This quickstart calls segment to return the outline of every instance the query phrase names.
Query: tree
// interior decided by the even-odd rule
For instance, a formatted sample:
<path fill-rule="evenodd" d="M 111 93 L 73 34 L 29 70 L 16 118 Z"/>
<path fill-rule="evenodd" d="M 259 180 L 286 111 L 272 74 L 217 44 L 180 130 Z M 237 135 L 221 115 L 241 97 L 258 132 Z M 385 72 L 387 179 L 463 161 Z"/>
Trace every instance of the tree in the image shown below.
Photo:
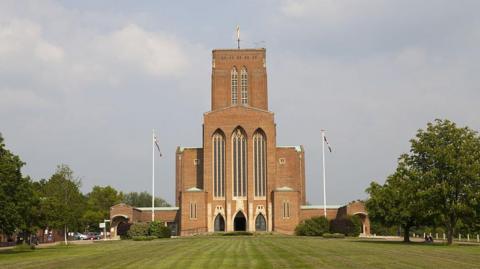
<path fill-rule="evenodd" d="M 410 229 L 414 226 L 424 223 L 428 219 L 426 207 L 423 197 L 425 196 L 420 190 L 421 184 L 419 178 L 406 163 L 407 155 L 402 155 L 399 160 L 398 166 L 395 173 L 388 177 L 384 185 L 381 185 L 375 182 L 371 183 L 369 188 L 366 190 L 370 197 L 366 202 L 366 207 L 369 214 L 369 218 L 373 221 L 377 221 L 387 226 L 400 225 L 404 233 L 404 242 L 409 242 Z"/>
<path fill-rule="evenodd" d="M 21 169 L 25 163 L 22 162 L 18 156 L 6 149 L 3 138 L 0 133 L 0 219 L 0 232 L 10 236 L 18 229 L 30 231 L 32 225 L 31 221 L 32 208 L 35 202 L 31 179 L 27 177 L 22 177 Z"/>
<path fill-rule="evenodd" d="M 87 194 L 87 208 L 83 216 L 87 229 L 93 228 L 98 230 L 98 224 L 109 218 L 110 211 L 110 207 L 121 202 L 123 197 L 122 198 L 122 194 L 110 186 L 101 187 L 99 186 L 94 186 L 89 194 Z"/>
<path fill-rule="evenodd" d="M 128 193 L 123 196 L 123 202 L 131 206 L 138 207 L 150 207 L 152 204 L 152 197 L 149 193 L 144 191 L 144 192 L 137 193 L 139 192 L 132 192 Z M 156 197 L 154 203 L 156 207 L 170 206 L 164 199 Z"/>
<path fill-rule="evenodd" d="M 448 120 L 437 120 L 433 123 L 428 123 L 426 130 L 419 130 L 415 138 L 411 140 L 411 150 L 407 160 L 408 164 L 419 173 L 423 192 L 429 195 L 425 198 L 429 201 L 430 209 L 437 213 L 437 220 L 444 224 L 447 231 L 448 244 L 452 244 L 455 227 L 459 221 L 468 222 L 472 225 L 479 222 L 478 212 L 480 205 L 480 138 L 478 133 L 466 127 L 460 128 L 454 123 Z"/>
<path fill-rule="evenodd" d="M 43 216 L 44 224 L 51 228 L 64 229 L 65 234 L 68 229 L 73 230 L 78 230 L 80 226 L 86 203 L 83 195 L 79 189 L 81 184 L 79 179 L 74 178 L 72 170 L 66 165 L 59 165 L 54 173 L 48 181 L 43 180 L 38 185 L 41 203 L 40 205 L 41 215 Z"/>

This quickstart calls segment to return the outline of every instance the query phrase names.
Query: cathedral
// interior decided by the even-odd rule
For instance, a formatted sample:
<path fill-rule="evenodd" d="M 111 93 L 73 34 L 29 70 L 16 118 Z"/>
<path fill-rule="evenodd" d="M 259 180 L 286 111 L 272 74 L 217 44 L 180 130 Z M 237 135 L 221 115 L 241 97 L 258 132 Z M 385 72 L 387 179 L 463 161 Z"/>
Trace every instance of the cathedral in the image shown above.
<path fill-rule="evenodd" d="M 155 208 L 156 219 L 167 222 L 178 235 L 190 235 L 206 233 L 235 231 L 293 233 L 298 223 L 305 219 L 326 214 L 323 206 L 306 205 L 305 182 L 305 154 L 303 146 L 278 146 L 276 140 L 276 125 L 274 115 L 268 108 L 267 65 L 265 49 L 216 49 L 212 51 L 211 98 L 211 109 L 203 115 L 202 135 L 203 139 L 202 147 L 178 147 L 176 153 L 176 193 L 175 207 L 161 207 Z M 152 208 L 136 208 L 122 204 L 111 207 L 112 231 L 115 235 L 114 226 L 121 222 L 149 221 Z M 369 234 L 369 225 L 368 216 L 362 203 L 354 202 L 344 206 L 327 206 L 326 216 L 330 219 L 356 214 L 361 217 L 363 224 L 363 234 Z"/>

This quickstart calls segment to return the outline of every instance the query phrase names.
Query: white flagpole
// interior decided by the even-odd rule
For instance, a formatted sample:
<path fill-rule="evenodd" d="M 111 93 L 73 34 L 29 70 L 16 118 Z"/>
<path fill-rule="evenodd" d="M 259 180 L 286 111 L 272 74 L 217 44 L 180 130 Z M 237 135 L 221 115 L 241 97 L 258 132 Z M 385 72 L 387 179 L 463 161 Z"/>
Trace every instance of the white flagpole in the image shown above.
<path fill-rule="evenodd" d="M 322 141 L 322 151 L 323 169 L 323 189 L 324 207 L 324 214 L 325 218 L 327 217 L 326 200 L 326 182 L 325 163 L 325 130 L 322 129 L 321 131 Z"/>
<path fill-rule="evenodd" d="M 155 132 L 152 128 L 152 223 L 154 220 L 154 206 L 155 196 L 154 192 L 155 188 L 154 181 L 154 176 L 155 170 L 154 166 L 155 162 L 154 163 L 155 147 Z"/>

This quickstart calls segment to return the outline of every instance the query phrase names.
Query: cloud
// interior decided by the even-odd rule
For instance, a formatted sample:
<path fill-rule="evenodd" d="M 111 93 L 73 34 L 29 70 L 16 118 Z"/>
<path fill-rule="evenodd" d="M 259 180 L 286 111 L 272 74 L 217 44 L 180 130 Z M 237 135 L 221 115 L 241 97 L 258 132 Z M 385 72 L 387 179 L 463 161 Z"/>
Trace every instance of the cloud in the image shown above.
<path fill-rule="evenodd" d="M 97 54 L 108 58 L 109 63 L 116 63 L 134 68 L 140 68 L 145 72 L 154 76 L 180 76 L 188 66 L 188 59 L 179 41 L 172 37 L 160 32 L 149 32 L 135 24 L 130 24 L 105 36 L 98 37 L 94 42 L 93 46 Z"/>

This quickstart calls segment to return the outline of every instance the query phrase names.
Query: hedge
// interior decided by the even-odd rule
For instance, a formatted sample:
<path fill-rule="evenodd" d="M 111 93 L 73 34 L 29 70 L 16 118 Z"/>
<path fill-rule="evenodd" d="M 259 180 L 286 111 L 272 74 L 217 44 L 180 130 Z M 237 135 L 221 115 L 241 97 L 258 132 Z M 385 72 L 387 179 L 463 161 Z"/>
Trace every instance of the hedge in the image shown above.
<path fill-rule="evenodd" d="M 295 229 L 295 234 L 301 236 L 321 236 L 325 233 L 329 231 L 329 223 L 326 217 L 321 216 L 323 217 L 314 217 L 310 219 L 308 219 L 297 225 Z"/>

